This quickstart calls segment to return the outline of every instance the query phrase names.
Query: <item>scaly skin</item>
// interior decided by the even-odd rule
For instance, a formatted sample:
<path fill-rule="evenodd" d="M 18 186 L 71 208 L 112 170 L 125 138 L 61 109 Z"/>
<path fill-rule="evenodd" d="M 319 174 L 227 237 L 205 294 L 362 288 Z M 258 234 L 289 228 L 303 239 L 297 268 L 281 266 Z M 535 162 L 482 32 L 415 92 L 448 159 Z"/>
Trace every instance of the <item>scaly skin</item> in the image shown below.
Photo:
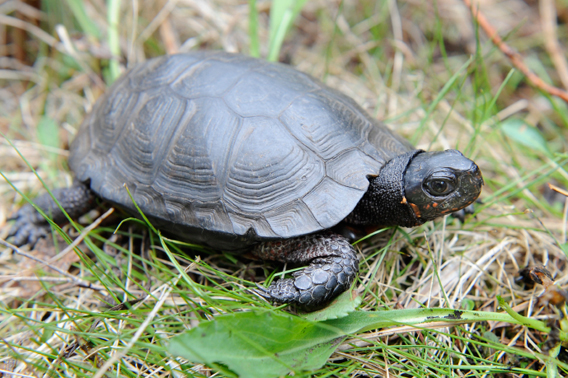
<path fill-rule="evenodd" d="M 49 234 L 50 226 L 46 219 L 29 204 L 26 204 L 13 215 L 9 220 L 16 220 L 9 233 L 12 243 L 19 246 L 29 243 L 32 248 L 40 238 L 44 237 Z M 55 189 L 51 192 L 64 210 L 68 213 L 71 218 L 76 218 L 86 213 L 93 206 L 93 194 L 87 186 L 81 183 L 76 182 L 72 187 L 68 188 Z M 67 219 L 65 215 L 57 204 L 48 193 L 44 193 L 33 202 L 48 216 L 57 224 L 63 224 Z"/>
<path fill-rule="evenodd" d="M 295 303 L 308 308 L 327 302 L 346 290 L 350 287 L 359 270 L 358 266 L 359 262 L 355 250 L 344 236 L 331 233 L 320 233 L 279 241 L 264 242 L 255 247 L 252 252 L 254 256 L 266 260 L 298 264 L 310 263 L 306 268 L 293 273 L 291 278 L 282 279 L 272 283 L 268 288 L 261 288 L 257 292 L 265 298 L 276 302 L 287 303 Z"/>

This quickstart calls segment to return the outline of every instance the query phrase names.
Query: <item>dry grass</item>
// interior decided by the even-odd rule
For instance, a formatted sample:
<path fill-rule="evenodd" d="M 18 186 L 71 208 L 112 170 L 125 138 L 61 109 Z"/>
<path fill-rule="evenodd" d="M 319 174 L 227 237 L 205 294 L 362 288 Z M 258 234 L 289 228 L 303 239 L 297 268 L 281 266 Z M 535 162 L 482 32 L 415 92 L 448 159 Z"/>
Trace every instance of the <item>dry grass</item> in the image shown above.
<path fill-rule="evenodd" d="M 486 182 L 476 216 L 462 225 L 450 217 L 406 233 L 376 236 L 359 244 L 363 263 L 358 289 L 362 294 L 364 311 L 425 306 L 499 311 L 498 295 L 523 315 L 545 320 L 558 317 L 555 307 L 538 301 L 542 286 L 529 289 L 516 281 L 520 267 L 545 265 L 560 286 L 568 285 L 566 262 L 566 198 L 548 190 L 547 181 L 566 189 L 568 178 L 565 170 L 568 120 L 566 104 L 529 86 L 517 72 L 503 85 L 511 69 L 510 63 L 476 27 L 465 4 L 459 0 L 381 2 L 309 0 L 281 48 L 281 59 L 339 89 L 423 149 L 459 148 L 480 165 Z M 88 238 L 78 240 L 79 249 L 86 253 L 58 255 L 67 245 L 49 241 L 39 244 L 32 254 L 73 277 L 66 276 L 7 249 L 0 251 L 0 340 L 0 370 L 35 376 L 64 374 L 58 367 L 61 356 L 78 365 L 88 363 L 93 373 L 121 349 L 126 354 L 120 362 L 136 375 L 163 376 L 171 373 L 138 353 L 130 353 L 120 336 L 125 331 L 129 336 L 147 319 L 176 317 L 177 311 L 195 313 L 186 329 L 220 312 L 263 305 L 248 292 L 245 280 L 261 282 L 272 271 L 266 265 L 216 254 L 203 254 L 196 264 L 180 255 L 177 260 L 196 284 L 189 292 L 170 291 L 176 276 L 171 263 L 145 231 L 124 227 L 122 236 L 107 241 L 123 214 L 113 214 Z M 89 35 L 60 2 L 49 1 L 50 12 L 39 12 L 31 2 L 11 1 L 0 5 L 0 132 L 0 169 L 11 183 L 0 183 L 0 225 L 24 202 L 12 186 L 31 198 L 44 190 L 30 165 L 51 189 L 71 184 L 72 178 L 66 166 L 67 147 L 83 118 L 106 87 L 112 55 L 107 40 L 106 1 L 85 0 L 85 13 L 101 35 Z M 121 70 L 153 56 L 202 48 L 249 53 L 248 2 L 231 0 L 122 1 L 118 28 Z M 564 64 L 568 8 L 563 2 L 556 5 L 557 18 L 550 16 L 550 1 L 542 1 L 540 17 L 537 2 L 484 0 L 477 3 L 502 37 L 522 54 L 529 68 L 556 87 L 565 82 Z M 376 361 L 372 360 L 381 346 L 402 343 L 408 330 L 392 334 L 369 334 L 353 348 L 344 344 L 319 374 L 338 376 L 369 376 L 389 373 L 392 377 L 419 371 L 419 360 L 387 351 Z M 541 352 L 547 336 L 524 327 L 482 322 L 455 331 L 459 334 L 491 332 L 501 343 L 531 352 Z M 93 348 L 77 330 L 100 327 L 100 321 L 85 322 L 81 316 L 101 312 L 102 299 L 113 295 L 110 304 L 139 298 L 128 321 L 114 314 L 102 322 L 107 332 L 118 336 L 107 350 Z M 507 134 L 499 125 L 515 117 L 537 128 L 552 153 L 544 153 Z M 543 372 L 546 366 L 541 357 L 523 358 L 487 350 L 487 361 Z M 269 2 L 258 1 L 260 54 L 268 55 Z M 427 335 L 445 348 L 465 351 L 463 341 L 435 333 Z M 482 371 L 457 367 L 448 369 L 456 376 L 485 376 Z M 105 212 L 105 207 L 82 219 L 85 227 Z M 425 369 L 422 376 L 444 376 L 443 371 Z M 195 374 L 212 375 L 210 369 L 197 364 Z M 151 337 L 171 335 L 155 327 Z M 419 331 L 410 336 L 429 345 Z M 211 282 L 218 282 L 229 291 L 218 291 Z M 173 359 L 165 364 L 172 369 L 179 364 Z M 74 354 L 68 350 L 72 344 L 81 346 Z M 0 236 L 5 236 L 9 226 L 3 225 Z M 456 83 L 444 93 L 446 82 Z M 508 376 L 523 376 L 518 370 Z M 139 335 L 148 344 L 155 342 Z"/>

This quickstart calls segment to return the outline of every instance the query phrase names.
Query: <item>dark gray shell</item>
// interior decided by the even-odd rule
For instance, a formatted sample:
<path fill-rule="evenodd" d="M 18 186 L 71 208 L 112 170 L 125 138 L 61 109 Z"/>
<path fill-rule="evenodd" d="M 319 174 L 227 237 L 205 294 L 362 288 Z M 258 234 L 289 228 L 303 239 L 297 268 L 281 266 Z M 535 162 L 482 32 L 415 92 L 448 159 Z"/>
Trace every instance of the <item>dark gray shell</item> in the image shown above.
<path fill-rule="evenodd" d="M 114 84 L 85 121 L 71 146 L 70 165 L 79 180 L 90 183 L 92 190 L 104 199 L 136 212 L 125 186 L 129 189 L 139 207 L 157 226 L 191 240 L 218 248 L 237 249 L 265 239 L 287 238 L 319 231 L 336 225 L 351 212 L 369 185 L 367 176 L 377 174 L 386 161 L 413 148 L 407 142 L 367 115 L 354 101 L 314 79 L 288 66 L 221 52 L 199 52 L 157 58 L 137 66 Z"/>

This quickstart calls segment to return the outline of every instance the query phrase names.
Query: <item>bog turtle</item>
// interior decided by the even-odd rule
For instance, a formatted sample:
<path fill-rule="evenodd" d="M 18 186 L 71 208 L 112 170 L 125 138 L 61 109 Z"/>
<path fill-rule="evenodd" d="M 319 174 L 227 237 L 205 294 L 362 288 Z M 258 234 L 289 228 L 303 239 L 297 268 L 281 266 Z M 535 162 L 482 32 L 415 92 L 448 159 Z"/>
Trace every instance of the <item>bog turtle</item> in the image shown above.
<path fill-rule="evenodd" d="M 358 273 L 358 258 L 348 239 L 333 229 L 340 223 L 357 227 L 394 225 L 413 227 L 468 206 L 479 196 L 483 182 L 479 167 L 456 150 L 426 152 L 413 148 L 407 141 L 370 116 L 351 99 L 311 77 L 288 66 L 225 52 L 196 52 L 156 58 L 138 65 L 122 76 L 98 102 L 83 123 L 70 148 L 69 165 L 76 178 L 73 187 L 54 190 L 53 194 L 70 217 L 76 217 L 88 210 L 95 195 L 138 216 L 137 211 L 125 188 L 129 189 L 135 202 L 155 226 L 189 241 L 229 252 L 249 251 L 259 259 L 309 265 L 288 278 L 275 281 L 261 294 L 274 301 L 312 306 L 324 303 L 348 288 Z M 12 237 L 15 244 L 33 243 L 49 229 L 45 219 L 28 204 L 15 213 Z M 35 203 L 57 223 L 67 219 L 49 195 L 42 195 Z"/>

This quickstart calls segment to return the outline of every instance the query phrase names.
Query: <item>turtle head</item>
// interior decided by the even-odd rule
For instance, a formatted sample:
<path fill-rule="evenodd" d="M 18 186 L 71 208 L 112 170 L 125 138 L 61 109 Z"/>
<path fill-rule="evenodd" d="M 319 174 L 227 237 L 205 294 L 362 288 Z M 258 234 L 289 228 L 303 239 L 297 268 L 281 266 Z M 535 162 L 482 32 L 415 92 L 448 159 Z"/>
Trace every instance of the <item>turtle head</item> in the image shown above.
<path fill-rule="evenodd" d="M 368 189 L 355 208 L 345 219 L 345 223 L 357 226 L 386 226 L 395 225 L 409 227 L 417 226 L 425 222 L 462 209 L 466 207 L 476 200 L 480 194 L 483 181 L 480 170 L 476 164 L 462 155 L 459 151 L 449 150 L 438 152 L 425 152 L 421 150 L 413 150 L 392 159 L 383 167 L 377 176 L 369 177 L 370 184 Z"/>
<path fill-rule="evenodd" d="M 478 166 L 456 149 L 436 152 L 423 152 L 414 156 L 407 166 L 404 176 L 404 185 L 405 199 L 417 218 L 423 222 L 463 209 L 475 201 L 480 194 L 483 183 L 482 175 Z"/>

